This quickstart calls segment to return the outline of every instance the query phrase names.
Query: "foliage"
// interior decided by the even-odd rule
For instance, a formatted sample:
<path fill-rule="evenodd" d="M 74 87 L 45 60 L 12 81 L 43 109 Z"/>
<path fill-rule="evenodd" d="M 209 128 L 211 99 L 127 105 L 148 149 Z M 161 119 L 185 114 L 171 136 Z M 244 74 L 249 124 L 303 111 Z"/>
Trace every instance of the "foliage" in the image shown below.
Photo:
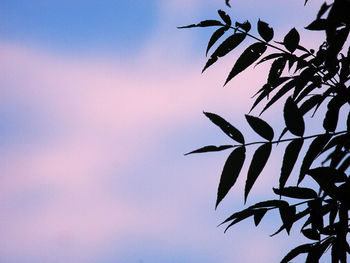
<path fill-rule="evenodd" d="M 217 146 L 206 146 L 187 154 L 231 150 L 222 171 L 217 194 L 216 207 L 223 200 L 238 178 L 246 158 L 246 151 L 249 146 L 258 145 L 253 155 L 248 171 L 244 194 L 245 203 L 253 186 L 269 159 L 273 145 L 287 143 L 281 167 L 278 188 L 273 188 L 273 192 L 279 197 L 274 200 L 266 200 L 234 213 L 221 224 L 228 224 L 225 231 L 240 221 L 253 217 L 256 227 L 266 213 L 276 209 L 280 214 L 282 225 L 272 236 L 286 230 L 288 234 L 295 222 L 305 220 L 300 232 L 312 242 L 295 247 L 280 262 L 288 262 L 301 254 L 306 254 L 306 262 L 318 262 L 327 249 L 331 249 L 331 261 L 345 263 L 350 250 L 347 235 L 350 231 L 348 214 L 350 207 L 350 113 L 349 109 L 350 99 L 350 47 L 346 48 L 350 27 L 350 1 L 342 0 L 335 0 L 331 4 L 322 3 L 316 18 L 304 29 L 325 32 L 325 41 L 315 50 L 306 48 L 301 45 L 300 36 L 296 28 L 292 28 L 281 41 L 274 41 L 274 30 L 266 22 L 259 20 L 257 24 L 258 37 L 250 34 L 251 26 L 249 21 L 233 23 L 231 17 L 222 10 L 218 10 L 219 20 L 207 20 L 179 28 L 206 27 L 215 28 L 206 49 L 207 54 L 218 41 L 222 39 L 225 33 L 232 31 L 231 35 L 222 41 L 210 56 L 203 68 L 203 72 L 213 65 L 218 59 L 225 56 L 248 39 L 255 40 L 253 44 L 249 45 L 237 59 L 226 79 L 224 86 L 239 74 L 253 64 L 271 62 L 266 84 L 255 93 L 255 99 L 250 112 L 266 98 L 261 114 L 278 102 L 284 102 L 283 115 L 285 127 L 279 137 L 275 139 L 275 131 L 265 120 L 252 115 L 245 115 L 248 125 L 264 140 L 247 143 L 242 133 L 223 118 L 213 113 L 203 112 L 206 116 L 237 144 Z M 323 130 L 316 134 L 304 135 L 308 122 L 307 113 L 319 111 L 322 104 L 327 104 L 327 109 L 323 116 Z M 302 156 L 296 185 L 286 185 L 297 161 Z M 345 110 L 348 114 L 344 130 L 337 130 L 338 121 Z M 310 177 L 316 182 L 317 190 L 302 185 L 305 177 Z M 288 131 L 292 135 L 289 139 L 282 139 Z M 268 49 L 275 52 L 262 57 Z M 230 6 L 229 1 L 225 3 Z"/>

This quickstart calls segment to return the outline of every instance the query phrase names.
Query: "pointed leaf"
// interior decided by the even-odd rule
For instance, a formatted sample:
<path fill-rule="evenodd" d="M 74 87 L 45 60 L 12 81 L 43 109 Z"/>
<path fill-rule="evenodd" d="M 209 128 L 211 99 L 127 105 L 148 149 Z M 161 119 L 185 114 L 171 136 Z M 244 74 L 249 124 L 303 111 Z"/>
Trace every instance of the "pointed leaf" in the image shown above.
<path fill-rule="evenodd" d="M 263 120 L 259 118 L 253 116 L 247 115 L 245 115 L 247 121 L 251 128 L 258 134 L 265 139 L 269 141 L 271 141 L 272 140 L 274 136 L 274 132 L 270 125 Z"/>
<path fill-rule="evenodd" d="M 202 74 L 206 69 L 217 61 L 219 57 L 222 57 L 226 55 L 235 48 L 245 39 L 246 35 L 246 34 L 241 33 L 237 33 L 230 36 L 225 40 L 221 43 L 211 56 L 202 71 Z"/>
<path fill-rule="evenodd" d="M 267 23 L 262 21 L 259 18 L 258 23 L 258 32 L 263 39 L 267 42 L 268 42 L 272 39 L 274 35 L 274 31 L 273 30 Z"/>
<path fill-rule="evenodd" d="M 249 32 L 251 28 L 251 25 L 249 21 L 247 20 L 243 23 L 236 22 L 235 25 L 235 26 L 240 28 L 244 30 L 245 32 Z"/>
<path fill-rule="evenodd" d="M 270 155 L 272 146 L 271 143 L 265 143 L 256 150 L 253 156 L 252 161 L 249 167 L 246 183 L 245 188 L 245 203 L 246 201 L 249 193 L 256 180 L 262 171 Z"/>
<path fill-rule="evenodd" d="M 282 189 L 273 188 L 274 193 L 278 195 L 287 197 L 291 198 L 302 199 L 312 199 L 317 198 L 317 194 L 314 190 L 309 188 L 295 187 L 286 187 Z"/>
<path fill-rule="evenodd" d="M 225 120 L 221 117 L 213 113 L 205 112 L 204 113 L 205 115 L 226 134 L 231 138 L 236 141 L 242 144 L 244 144 L 244 138 L 241 132 Z"/>
<path fill-rule="evenodd" d="M 284 45 L 287 49 L 289 51 L 292 53 L 296 50 L 299 44 L 300 38 L 298 31 L 294 28 L 289 31 L 289 33 L 284 37 L 284 41 L 283 43 Z"/>
<path fill-rule="evenodd" d="M 215 152 L 224 150 L 234 147 L 231 145 L 224 145 L 220 146 L 208 145 L 210 146 L 206 146 L 193 151 L 189 152 L 184 155 L 187 155 L 197 153 L 198 153 Z"/>
<path fill-rule="evenodd" d="M 295 206 L 284 205 L 284 206 L 279 207 L 279 210 L 280 216 L 287 232 L 289 236 L 290 230 L 291 228 L 294 222 L 295 222 L 296 208 Z"/>
<path fill-rule="evenodd" d="M 229 74 L 228 78 L 226 80 L 224 85 L 226 85 L 231 79 L 244 70 L 253 63 L 265 52 L 267 47 L 264 43 L 259 42 L 253 44 L 246 49 L 241 55 L 236 62 L 231 71 Z"/>
<path fill-rule="evenodd" d="M 206 51 L 206 56 L 208 53 L 208 52 L 213 45 L 215 44 L 218 39 L 224 35 L 224 34 L 228 29 L 228 27 L 222 27 L 220 28 L 214 32 L 209 41 L 208 44 Z"/>
<path fill-rule="evenodd" d="M 315 159 L 319 154 L 325 146 L 332 136 L 328 134 L 324 134 L 315 138 L 310 145 L 305 155 L 301 166 L 300 173 L 298 181 L 298 186 L 300 183 L 304 178 L 306 173 Z"/>
<path fill-rule="evenodd" d="M 220 180 L 220 184 L 219 182 L 217 197 L 216 206 L 217 208 L 218 205 L 235 183 L 238 177 L 244 162 L 245 158 L 245 147 L 240 147 L 236 149 L 232 151 L 232 152 L 229 156 L 224 166 Z"/>
<path fill-rule="evenodd" d="M 280 263 L 288 263 L 293 259 L 299 255 L 304 253 L 308 253 L 311 249 L 313 244 L 311 243 L 309 244 L 304 244 L 297 247 L 293 249 L 284 257 Z"/>
<path fill-rule="evenodd" d="M 284 155 L 283 160 L 279 182 L 279 189 L 283 189 L 296 162 L 301 149 L 304 141 L 302 138 L 298 138 L 300 139 L 293 140 L 291 143 L 290 142 L 286 148 Z"/>
<path fill-rule="evenodd" d="M 260 115 L 265 111 L 279 99 L 289 91 L 295 87 L 295 83 L 294 79 L 293 79 L 288 82 L 281 88 L 278 91 L 271 99 L 266 105 L 262 111 L 261 111 Z"/>
<path fill-rule="evenodd" d="M 315 229 L 305 229 L 301 231 L 305 237 L 309 238 L 307 239 L 316 240 L 320 240 L 320 233 Z"/>
<path fill-rule="evenodd" d="M 225 14 L 227 13 L 222 10 L 218 10 L 218 13 L 221 18 L 225 23 L 227 26 L 231 26 L 232 23 L 229 15 Z"/>
<path fill-rule="evenodd" d="M 258 62 L 257 63 L 255 66 L 256 66 L 266 61 L 276 58 L 285 56 L 285 54 L 283 53 L 275 53 L 268 55 L 263 58 Z"/>
<path fill-rule="evenodd" d="M 298 107 L 294 101 L 291 97 L 289 97 L 286 102 L 284 108 L 284 118 L 286 126 L 291 133 L 297 136 L 303 136 L 305 128 L 303 117 Z"/>
<path fill-rule="evenodd" d="M 317 19 L 315 20 L 306 27 L 305 28 L 305 29 L 314 31 L 325 30 L 326 30 L 327 26 L 327 20 L 325 19 Z"/>
<path fill-rule="evenodd" d="M 269 73 L 268 78 L 268 82 L 271 86 L 275 87 L 282 73 L 286 63 L 287 62 L 285 58 L 283 57 L 276 59 L 272 64 Z"/>
<path fill-rule="evenodd" d="M 256 212 L 254 214 L 254 220 L 255 226 L 258 226 L 265 214 L 266 214 L 267 210 L 268 209 L 258 209 L 260 210 L 256 210 Z"/>
<path fill-rule="evenodd" d="M 214 20 L 204 20 L 197 24 L 193 24 L 185 26 L 177 27 L 180 29 L 185 28 L 202 27 L 219 26 L 223 26 L 223 25 L 220 21 Z"/>
<path fill-rule="evenodd" d="M 228 2 L 231 0 L 225 0 L 226 5 L 229 7 L 231 7 L 230 3 Z"/>

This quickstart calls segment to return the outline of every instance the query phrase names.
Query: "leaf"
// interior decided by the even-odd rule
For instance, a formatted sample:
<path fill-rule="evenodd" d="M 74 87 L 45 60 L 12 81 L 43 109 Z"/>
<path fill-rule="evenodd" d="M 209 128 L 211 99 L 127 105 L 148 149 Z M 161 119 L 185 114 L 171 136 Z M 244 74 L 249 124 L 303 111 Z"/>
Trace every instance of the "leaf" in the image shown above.
<path fill-rule="evenodd" d="M 268 201 L 263 201 L 255 204 L 249 207 L 252 208 L 274 208 L 282 206 L 288 204 L 286 201 L 282 200 L 266 200 Z"/>
<path fill-rule="evenodd" d="M 323 225 L 323 220 L 324 212 L 328 213 L 330 206 L 329 204 L 322 206 L 322 200 L 318 198 L 319 199 L 312 200 L 308 202 L 308 205 L 310 209 L 310 217 L 311 225 L 313 229 L 317 229 L 321 231 L 323 229 L 324 223 Z"/>
<path fill-rule="evenodd" d="M 225 23 L 227 26 L 231 26 L 232 23 L 229 15 L 225 14 L 227 13 L 222 10 L 218 10 L 218 13 L 221 18 Z"/>
<path fill-rule="evenodd" d="M 228 2 L 231 0 L 225 0 L 226 5 L 229 7 L 231 7 L 230 3 Z"/>
<path fill-rule="evenodd" d="M 226 134 L 231 138 L 236 141 L 242 144 L 244 144 L 244 138 L 241 132 L 225 120 L 221 117 L 213 113 L 205 112 L 204 113 L 205 115 Z"/>
<path fill-rule="evenodd" d="M 314 107 L 318 104 L 322 102 L 323 100 L 322 95 L 317 94 L 310 97 L 310 98 L 304 101 L 302 105 L 301 105 L 299 109 L 302 114 L 303 115 L 304 115 L 308 112 Z"/>
<path fill-rule="evenodd" d="M 235 48 L 245 39 L 246 35 L 246 34 L 241 33 L 237 33 L 230 36 L 225 40 L 221 43 L 211 56 L 202 71 L 202 74 L 206 69 L 217 61 L 219 57 L 222 57 L 226 55 Z"/>
<path fill-rule="evenodd" d="M 325 30 L 326 30 L 327 26 L 327 20 L 325 19 L 317 19 L 315 20 L 306 27 L 305 28 L 305 29 L 314 31 Z"/>
<path fill-rule="evenodd" d="M 327 4 L 328 3 L 324 2 L 321 7 L 319 11 L 318 10 L 317 19 L 320 19 L 329 8 L 331 5 L 327 5 Z"/>
<path fill-rule="evenodd" d="M 253 156 L 252 161 L 249 167 L 246 183 L 245 188 L 245 203 L 246 201 L 249 193 L 256 180 L 262 171 L 270 155 L 272 146 L 271 143 L 265 143 L 256 150 Z"/>
<path fill-rule="evenodd" d="M 327 109 L 326 115 L 324 119 L 323 126 L 326 131 L 330 132 L 334 132 L 336 128 L 338 120 L 339 114 L 340 109 L 346 101 L 339 95 L 337 95 L 330 100 L 327 106 L 328 111 Z"/>
<path fill-rule="evenodd" d="M 295 87 L 295 83 L 294 79 L 293 79 L 288 82 L 281 88 L 278 91 L 271 99 L 266 105 L 262 111 L 261 111 L 260 115 L 265 111 L 279 99 L 289 91 Z"/>
<path fill-rule="evenodd" d="M 282 73 L 286 63 L 286 59 L 283 57 L 276 59 L 272 64 L 269 73 L 268 78 L 268 82 L 271 86 L 275 87 Z"/>
<path fill-rule="evenodd" d="M 273 188 L 274 193 L 278 195 L 287 197 L 291 198 L 302 199 L 310 199 L 317 198 L 317 194 L 314 190 L 309 188 L 293 187 L 286 187 L 282 189 Z"/>
<path fill-rule="evenodd" d="M 263 120 L 259 118 L 253 116 L 247 115 L 245 115 L 247 121 L 251 128 L 258 134 L 265 139 L 269 141 L 271 141 L 272 140 L 274 136 L 274 132 L 270 125 Z"/>
<path fill-rule="evenodd" d="M 304 244 L 297 247 L 293 249 L 284 257 L 280 263 L 288 263 L 293 259 L 299 255 L 304 253 L 308 253 L 312 247 L 313 244 L 311 243 L 309 244 Z"/>
<path fill-rule="evenodd" d="M 289 31 L 289 32 L 284 38 L 283 44 L 287 49 L 289 51 L 292 53 L 296 50 L 299 44 L 300 38 L 298 31 L 294 28 Z"/>
<path fill-rule="evenodd" d="M 204 20 L 197 24 L 193 24 L 185 26 L 177 27 L 177 28 L 181 29 L 185 28 L 202 27 L 219 26 L 223 26 L 223 25 L 220 21 L 214 20 Z"/>
<path fill-rule="evenodd" d="M 331 135 L 327 134 L 323 134 L 323 135 L 318 136 L 313 140 L 308 149 L 308 150 L 305 155 L 301 166 L 300 173 L 298 181 L 298 186 L 300 183 L 304 178 L 306 173 L 315 159 L 322 150 L 323 148 L 331 138 Z"/>
<path fill-rule="evenodd" d="M 269 84 L 265 84 L 262 89 L 262 92 L 255 101 L 253 105 L 249 111 L 249 113 L 260 103 L 262 99 L 267 98 L 268 98 L 269 95 L 271 91 L 271 85 Z"/>
<path fill-rule="evenodd" d="M 265 214 L 266 214 L 267 210 L 268 209 L 261 209 L 257 210 L 254 214 L 254 220 L 255 226 L 258 226 Z"/>
<path fill-rule="evenodd" d="M 275 53 L 268 55 L 263 58 L 258 62 L 257 63 L 255 66 L 256 66 L 266 61 L 276 58 L 285 56 L 285 54 L 283 53 Z"/>
<path fill-rule="evenodd" d="M 274 35 L 274 31 L 273 30 L 267 23 L 262 21 L 259 18 L 258 23 L 258 32 L 263 39 L 267 42 L 268 42 L 272 39 Z"/>
<path fill-rule="evenodd" d="M 294 206 L 285 205 L 280 207 L 279 208 L 280 216 L 288 234 L 289 235 L 291 227 L 295 221 L 294 219 L 296 214 L 296 207 Z"/>
<path fill-rule="evenodd" d="M 297 136 L 303 136 L 305 128 L 303 117 L 300 110 L 299 109 L 294 101 L 290 96 L 286 101 L 284 108 L 284 118 L 286 126 L 291 133 Z"/>
<path fill-rule="evenodd" d="M 198 153 L 215 152 L 224 150 L 234 147 L 231 145 L 225 145 L 219 146 L 209 145 L 187 153 L 183 155 L 187 155 L 197 153 Z"/>
<path fill-rule="evenodd" d="M 234 77 L 238 74 L 244 70 L 253 63 L 265 52 L 267 47 L 264 43 L 258 42 L 249 46 L 241 55 L 238 59 L 230 72 L 228 77 L 225 82 L 224 86 Z"/>
<path fill-rule="evenodd" d="M 301 231 L 306 238 L 313 240 L 320 240 L 320 233 L 315 229 L 305 229 Z"/>
<path fill-rule="evenodd" d="M 335 184 L 335 182 L 339 180 L 339 176 L 337 179 L 337 174 L 335 171 L 332 175 L 332 173 L 330 173 L 332 168 L 328 167 L 321 167 L 313 169 L 312 169 L 307 172 L 307 174 L 311 176 L 320 186 L 323 191 L 328 195 L 333 198 L 338 200 L 339 195 L 338 194 L 338 190 Z M 326 169 L 321 169 L 323 168 L 328 168 Z"/>
<path fill-rule="evenodd" d="M 230 189 L 232 188 L 236 181 L 238 177 L 244 162 L 245 158 L 245 147 L 240 147 L 232 151 L 225 163 L 221 176 L 218 188 L 217 199 L 215 209 L 218 205 L 227 194 Z"/>
<path fill-rule="evenodd" d="M 291 141 L 286 148 L 283 159 L 280 178 L 279 179 L 279 189 L 283 189 L 296 162 L 301 149 L 304 141 L 302 138 L 301 138 Z"/>
<path fill-rule="evenodd" d="M 226 228 L 224 231 L 226 233 L 227 230 L 235 224 L 253 215 L 254 215 L 255 211 L 256 210 L 249 209 L 245 209 L 247 210 L 244 210 L 238 215 L 236 217 Z"/>
<path fill-rule="evenodd" d="M 235 25 L 235 26 L 240 28 L 244 30 L 245 32 L 249 32 L 251 28 L 251 25 L 249 21 L 247 20 L 243 23 L 236 22 Z"/>
<path fill-rule="evenodd" d="M 210 49 L 216 42 L 220 37 L 224 35 L 224 34 L 228 29 L 228 27 L 222 27 L 220 28 L 214 32 L 209 41 L 208 44 L 206 51 L 206 56 L 208 53 L 208 52 Z"/>

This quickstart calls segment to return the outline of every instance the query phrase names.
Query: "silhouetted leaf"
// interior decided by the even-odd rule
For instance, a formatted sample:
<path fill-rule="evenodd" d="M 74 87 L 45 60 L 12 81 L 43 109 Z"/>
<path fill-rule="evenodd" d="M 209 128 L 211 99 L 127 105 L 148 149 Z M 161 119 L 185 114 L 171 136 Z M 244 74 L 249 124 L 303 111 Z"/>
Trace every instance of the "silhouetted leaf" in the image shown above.
<path fill-rule="evenodd" d="M 273 30 L 267 23 L 262 21 L 259 18 L 258 23 L 258 32 L 263 39 L 267 42 L 268 42 L 272 39 L 274 35 L 274 31 Z"/>
<path fill-rule="evenodd" d="M 228 2 L 231 0 L 225 0 L 226 5 L 229 7 L 231 7 L 230 3 Z"/>
<path fill-rule="evenodd" d="M 299 44 L 300 38 L 298 31 L 294 28 L 289 31 L 289 33 L 284 37 L 284 41 L 283 43 L 284 45 L 287 49 L 289 51 L 292 53 L 296 50 Z"/>
<path fill-rule="evenodd" d="M 220 180 L 220 184 L 219 182 L 217 197 L 216 206 L 217 208 L 218 205 L 235 183 L 238 177 L 244 162 L 245 158 L 245 147 L 240 147 L 232 151 L 225 163 Z"/>
<path fill-rule="evenodd" d="M 326 30 L 327 24 L 327 20 L 325 19 L 317 19 L 311 23 L 306 27 L 305 28 L 305 29 L 314 31 L 325 30 Z"/>
<path fill-rule="evenodd" d="M 268 98 L 269 95 L 271 91 L 271 85 L 269 84 L 265 84 L 263 87 L 262 93 L 261 93 L 255 101 L 252 107 L 249 112 L 250 113 L 264 98 Z"/>
<path fill-rule="evenodd" d="M 301 231 L 306 238 L 313 240 L 320 240 L 320 233 L 315 229 L 305 229 Z"/>
<path fill-rule="evenodd" d="M 286 201 L 282 200 L 266 200 L 268 201 L 263 201 L 255 204 L 249 207 L 252 208 L 274 208 L 282 206 L 288 204 Z"/>
<path fill-rule="evenodd" d="M 244 70 L 253 63 L 265 52 L 267 47 L 264 43 L 259 42 L 253 44 L 246 49 L 241 55 L 236 62 L 231 71 L 229 74 L 228 78 L 226 80 L 224 85 L 226 85 L 231 79 Z"/>
<path fill-rule="evenodd" d="M 291 227 L 295 221 L 294 219 L 296 214 L 296 207 L 294 206 L 285 205 L 280 207 L 279 208 L 280 216 L 287 232 L 288 234 L 289 235 Z"/>
<path fill-rule="evenodd" d="M 293 259 L 299 255 L 304 253 L 308 253 L 312 247 L 313 244 L 311 243 L 309 244 L 304 244 L 297 247 L 293 249 L 284 257 L 280 263 L 288 263 Z"/>
<path fill-rule="evenodd" d="M 193 24 L 185 26 L 177 27 L 180 29 L 185 28 L 202 27 L 219 26 L 223 26 L 223 25 L 220 21 L 214 20 L 204 20 L 197 24 Z"/>
<path fill-rule="evenodd" d="M 301 138 L 291 141 L 286 148 L 283 159 L 280 178 L 279 181 L 279 189 L 283 189 L 286 183 L 295 164 L 303 144 L 304 140 Z"/>
<path fill-rule="evenodd" d="M 198 153 L 215 152 L 224 150 L 234 147 L 231 145 L 224 145 L 220 146 L 208 145 L 210 146 L 206 146 L 193 151 L 189 152 L 184 155 L 187 155 L 197 153 Z"/>
<path fill-rule="evenodd" d="M 304 178 L 306 173 L 315 159 L 330 139 L 332 135 L 326 134 L 318 136 L 312 141 L 312 142 L 309 147 L 308 150 L 305 155 L 301 166 L 300 173 L 298 181 L 298 185 Z"/>
<path fill-rule="evenodd" d="M 236 22 L 235 25 L 235 26 L 240 28 L 244 30 L 245 32 L 249 32 L 251 28 L 251 25 L 249 21 L 247 20 L 243 23 Z"/>
<path fill-rule="evenodd" d="M 268 55 L 263 58 L 258 62 L 257 62 L 256 66 L 266 61 L 276 58 L 285 56 L 285 54 L 283 53 L 274 53 L 269 55 Z"/>
<path fill-rule="evenodd" d="M 270 141 L 272 140 L 274 136 L 274 132 L 270 125 L 263 120 L 259 118 L 253 116 L 247 115 L 245 115 L 246 118 L 248 123 L 253 130 L 258 134 L 267 140 Z"/>
<path fill-rule="evenodd" d="M 281 88 L 278 91 L 269 101 L 261 112 L 260 115 L 265 111 L 279 99 L 289 91 L 295 87 L 295 83 L 294 79 L 293 79 L 288 82 Z"/>
<path fill-rule="evenodd" d="M 218 13 L 221 18 L 225 23 L 227 26 L 231 26 L 232 23 L 229 15 L 225 14 L 227 13 L 222 10 L 218 10 Z"/>
<path fill-rule="evenodd" d="M 305 216 L 309 214 L 309 210 L 311 209 L 307 208 L 302 211 L 298 213 L 294 216 L 294 222 L 298 221 L 299 220 Z M 285 229 L 286 229 L 286 226 L 283 224 L 276 232 L 270 235 L 270 237 L 277 235 L 279 233 Z M 288 203 L 287 204 L 288 206 Z"/>
<path fill-rule="evenodd" d="M 209 41 L 208 44 L 206 51 L 206 56 L 208 53 L 208 52 L 210 49 L 216 42 L 220 37 L 224 35 L 224 34 L 228 29 L 228 27 L 222 27 L 220 28 L 214 32 Z"/>
<path fill-rule="evenodd" d="M 274 193 L 278 195 L 292 198 L 301 199 L 310 199 L 317 198 L 317 194 L 314 190 L 309 188 L 295 187 L 286 187 L 282 189 L 273 188 Z"/>
<path fill-rule="evenodd" d="M 265 214 L 266 214 L 267 210 L 268 209 L 258 209 L 260 210 L 256 210 L 256 212 L 254 214 L 254 220 L 255 226 L 258 226 Z"/>
<path fill-rule="evenodd" d="M 327 106 L 328 111 L 327 109 L 326 115 L 323 122 L 323 126 L 326 131 L 330 132 L 334 132 L 336 128 L 338 120 L 340 108 L 342 107 L 345 102 L 345 100 L 341 99 L 339 94 L 337 96 L 331 99 Z"/>
<path fill-rule="evenodd" d="M 216 125 L 226 134 L 231 138 L 236 141 L 242 144 L 244 144 L 244 138 L 241 132 L 225 120 L 221 117 L 213 113 L 205 112 L 203 113 Z"/>
<path fill-rule="evenodd" d="M 271 86 L 275 87 L 282 73 L 286 63 L 286 59 L 283 57 L 276 59 L 272 64 L 269 72 L 268 79 L 268 83 L 272 85 Z"/>
<path fill-rule="evenodd" d="M 322 101 L 323 100 L 322 95 L 317 94 L 310 97 L 310 98 L 304 101 L 302 105 L 301 105 L 299 109 L 302 114 L 303 115 L 304 115 L 308 112 L 314 107 L 318 104 L 320 104 Z"/>
<path fill-rule="evenodd" d="M 272 146 L 271 143 L 265 143 L 256 150 L 253 156 L 252 161 L 249 167 L 246 183 L 245 188 L 245 203 L 246 201 L 249 193 L 256 180 L 262 171 L 270 155 Z"/>
<path fill-rule="evenodd" d="M 241 211 L 241 213 L 236 216 L 233 220 L 226 228 L 224 232 L 225 232 L 231 227 L 235 224 L 249 217 L 254 215 L 255 211 L 255 210 L 250 209 L 246 209 L 246 210 Z M 227 220 L 226 218 L 225 222 Z"/>
<path fill-rule="evenodd" d="M 320 167 L 318 168 L 312 169 L 307 172 L 307 174 L 311 176 L 320 186 L 323 191 L 329 196 L 338 200 L 338 193 L 337 188 L 334 182 L 341 181 L 338 171 L 329 167 Z"/>
<path fill-rule="evenodd" d="M 290 96 L 286 101 L 284 108 L 284 118 L 286 126 L 291 133 L 297 136 L 303 136 L 305 128 L 303 117 L 299 109 L 294 101 Z"/>
<path fill-rule="evenodd" d="M 210 66 L 216 62 L 219 57 L 222 57 L 226 55 L 235 48 L 245 39 L 246 35 L 246 34 L 241 33 L 237 33 L 230 36 L 219 45 L 218 47 L 210 57 L 202 71 L 202 73 Z"/>
<path fill-rule="evenodd" d="M 322 206 L 322 200 L 319 198 L 317 198 L 317 199 L 309 201 L 308 204 L 308 205 L 310 209 L 310 217 L 311 225 L 313 229 L 317 229 L 321 231 L 322 230 L 324 225 L 323 222 L 323 216 L 330 211 L 330 207 L 332 207 L 328 204 Z"/>
<path fill-rule="evenodd" d="M 327 5 L 327 4 L 325 1 L 320 8 L 320 10 L 319 10 L 317 15 L 317 19 L 320 19 L 329 8 L 331 5 Z"/>

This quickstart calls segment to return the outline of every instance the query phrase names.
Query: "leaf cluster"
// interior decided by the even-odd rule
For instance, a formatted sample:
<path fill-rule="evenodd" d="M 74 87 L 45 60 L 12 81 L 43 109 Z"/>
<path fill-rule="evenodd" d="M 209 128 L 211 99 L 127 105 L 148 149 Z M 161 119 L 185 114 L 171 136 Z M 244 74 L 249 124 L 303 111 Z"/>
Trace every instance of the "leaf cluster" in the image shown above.
<path fill-rule="evenodd" d="M 331 261 L 345 263 L 350 252 L 347 236 L 350 230 L 348 213 L 350 209 L 350 113 L 349 109 L 350 99 L 350 48 L 347 41 L 350 29 L 350 1 L 333 0 L 335 2 L 322 4 L 316 17 L 305 29 L 313 31 L 324 31 L 326 38 L 318 48 L 308 49 L 301 45 L 301 39 L 298 30 L 293 27 L 287 32 L 282 40 L 274 40 L 274 29 L 265 22 L 259 19 L 256 26 L 258 37 L 249 33 L 252 27 L 250 21 L 236 22 L 225 12 L 218 10 L 219 20 L 207 20 L 179 28 L 206 27 L 216 27 L 205 50 L 207 55 L 218 41 L 230 32 L 229 36 L 222 40 L 208 58 L 202 72 L 212 66 L 219 58 L 224 57 L 236 48 L 249 40 L 253 40 L 237 58 L 225 80 L 224 86 L 251 65 L 271 62 L 266 82 L 254 95 L 255 99 L 249 113 L 245 115 L 246 122 L 262 140 L 248 142 L 241 131 L 222 117 L 214 113 L 204 112 L 205 116 L 232 140 L 232 144 L 219 146 L 209 145 L 190 152 L 187 154 L 222 151 L 230 149 L 230 153 L 224 165 L 219 182 L 215 208 L 225 198 L 236 182 L 246 161 L 246 152 L 248 147 L 256 147 L 248 168 L 244 192 L 244 202 L 246 202 L 250 192 L 270 158 L 274 146 L 286 144 L 279 176 L 279 186 L 272 189 L 278 199 L 263 201 L 230 215 L 222 224 L 228 224 L 225 231 L 237 223 L 250 217 L 254 217 L 254 222 L 257 227 L 265 214 L 273 210 L 278 210 L 283 224 L 272 236 L 284 230 L 289 234 L 294 224 L 300 220 L 305 220 L 300 232 L 312 242 L 293 248 L 280 262 L 288 262 L 301 254 L 307 254 L 306 262 L 318 262 L 327 249 L 331 249 Z M 278 102 L 283 104 L 283 113 L 284 127 L 279 136 L 275 138 L 276 131 L 268 122 L 250 113 L 259 105 L 263 103 L 260 115 Z M 304 135 L 308 127 L 309 113 L 313 115 L 317 112 L 321 112 L 322 129 L 316 134 Z M 309 187 L 304 180 L 306 176 L 312 179 L 317 187 Z M 297 178 L 297 185 L 288 184 L 290 178 L 294 173 Z M 319 110 L 324 103 L 326 107 L 325 113 Z M 292 137 L 283 139 L 288 132 Z M 347 127 L 340 131 L 338 126 Z M 300 167 L 295 166 L 300 159 Z M 272 52 L 264 56 L 267 50 Z M 347 116 L 342 116 L 345 111 Z M 229 1 L 225 3 L 230 6 Z"/>

